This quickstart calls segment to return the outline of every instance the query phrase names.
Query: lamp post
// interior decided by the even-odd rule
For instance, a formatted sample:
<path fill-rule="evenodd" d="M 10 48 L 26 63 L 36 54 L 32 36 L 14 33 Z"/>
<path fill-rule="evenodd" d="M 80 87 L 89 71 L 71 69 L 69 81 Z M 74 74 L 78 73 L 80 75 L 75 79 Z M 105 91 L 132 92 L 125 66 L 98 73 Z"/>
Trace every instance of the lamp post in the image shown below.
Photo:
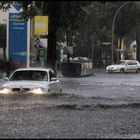
<path fill-rule="evenodd" d="M 116 17 L 118 13 L 121 9 L 122 8 L 126 5 L 130 3 L 129 1 L 127 2 L 126 2 L 119 7 L 116 12 L 113 18 L 112 29 L 112 41 L 111 45 L 112 43 L 111 47 L 112 51 L 111 61 L 112 65 L 114 62 L 113 57 L 114 59 L 114 54 L 113 56 L 114 50 L 114 28 Z"/>

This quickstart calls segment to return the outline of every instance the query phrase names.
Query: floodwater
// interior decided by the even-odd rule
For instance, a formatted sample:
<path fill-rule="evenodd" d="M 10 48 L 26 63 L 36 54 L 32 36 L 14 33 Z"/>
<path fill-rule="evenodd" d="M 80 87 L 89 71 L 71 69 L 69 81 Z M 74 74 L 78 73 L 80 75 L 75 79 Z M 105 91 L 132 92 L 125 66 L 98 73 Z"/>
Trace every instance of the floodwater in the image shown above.
<path fill-rule="evenodd" d="M 108 74 L 104 72 L 96 72 L 94 76 L 74 78 L 59 76 L 59 78 L 63 88 L 63 94 L 41 95 L 28 95 L 24 94 L 10 95 L 0 95 L 0 138 L 140 138 L 140 132 L 139 130 L 140 126 L 139 122 L 140 118 L 140 93 L 139 95 L 140 87 L 140 74 Z"/>
<path fill-rule="evenodd" d="M 61 94 L 41 95 L 35 95 L 29 94 L 31 95 L 24 94 L 4 95 L 0 95 L 0 100 L 1 106 L 4 106 L 12 104 L 14 107 L 17 106 L 27 107 L 28 106 L 40 104 L 38 105 L 45 105 L 49 107 L 69 108 L 76 109 L 82 108 L 85 109 L 91 109 L 97 107 L 104 107 L 102 108 L 108 107 L 112 108 L 113 107 L 131 106 L 136 105 L 138 106 L 140 101 L 140 93 L 139 95 L 140 87 L 140 74 L 133 73 L 119 74 L 110 74 L 103 72 L 96 72 L 93 76 L 81 77 L 64 77 L 61 75 L 58 76 L 59 79 L 63 88 L 63 92 Z"/>

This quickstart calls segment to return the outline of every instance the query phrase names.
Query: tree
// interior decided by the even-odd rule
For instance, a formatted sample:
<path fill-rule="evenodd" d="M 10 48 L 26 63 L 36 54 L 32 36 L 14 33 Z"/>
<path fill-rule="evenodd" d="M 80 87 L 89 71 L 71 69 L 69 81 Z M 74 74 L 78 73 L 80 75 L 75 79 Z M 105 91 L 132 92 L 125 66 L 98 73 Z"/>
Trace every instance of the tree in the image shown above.
<path fill-rule="evenodd" d="M 111 41 L 112 36 L 111 32 L 112 30 L 112 26 L 113 18 L 117 10 L 125 1 L 108 2 L 106 1 L 102 2 L 97 1 L 93 2 L 89 5 L 85 7 L 86 17 L 85 18 L 86 23 L 80 31 L 79 36 L 80 34 L 79 41 L 82 37 L 82 41 L 80 43 L 79 51 L 82 47 L 87 48 L 89 49 L 87 50 L 92 50 L 89 48 L 90 44 L 89 36 L 90 32 L 96 32 L 98 43 L 95 44 L 95 52 L 96 54 L 97 50 L 101 48 L 101 42 L 106 41 Z M 139 50 L 140 46 L 139 32 L 140 22 L 139 24 L 140 13 L 140 9 L 139 7 L 140 3 L 138 2 L 131 2 L 128 4 L 120 10 L 116 18 L 115 25 L 114 37 L 116 46 L 117 46 L 118 40 L 118 39 L 123 40 L 121 39 L 126 38 L 126 40 L 137 40 L 137 47 L 139 51 L 137 51 L 139 57 L 140 57 Z M 84 52 L 86 52 L 85 49 Z M 140 60 L 140 58 L 137 59 Z M 121 45 L 121 40 L 120 43 Z M 90 53 L 89 51 L 88 54 Z"/>
<path fill-rule="evenodd" d="M 104 1 L 92 1 L 94 2 L 86 1 L 25 1 L 16 1 L 23 4 L 23 8 L 22 17 L 25 19 L 32 18 L 33 16 L 38 14 L 43 15 L 49 15 L 49 32 L 48 39 L 49 37 L 48 45 L 49 43 L 48 50 L 48 56 L 47 60 L 49 61 L 46 63 L 54 68 L 56 59 L 56 43 L 57 39 L 65 38 L 64 37 L 66 34 L 68 43 L 72 38 L 78 55 L 80 55 L 80 52 L 83 56 L 87 55 L 88 56 L 91 52 L 91 45 L 90 34 L 96 33 L 96 36 L 94 50 L 96 52 L 101 49 L 102 45 L 100 44 L 105 41 L 111 42 L 111 36 L 112 24 L 113 18 L 117 9 L 126 1 L 116 1 L 112 2 Z M 137 39 L 137 44 L 140 44 L 139 33 L 139 29 L 138 31 L 140 25 L 139 20 L 140 13 L 139 2 L 132 2 L 124 7 L 118 14 L 115 23 L 115 29 L 114 33 L 115 37 L 115 43 L 117 44 L 118 38 L 129 37 L 129 40 L 133 39 Z M 0 1 L 0 8 L 5 9 L 9 8 L 9 4 L 13 1 Z M 83 52 L 80 51 L 83 50 Z"/>
<path fill-rule="evenodd" d="M 134 41 L 132 40 L 136 40 L 137 44 L 137 60 L 139 60 L 140 62 L 140 31 L 139 33 L 140 29 L 140 25 L 139 21 L 140 15 L 140 3 L 133 1 L 135 2 L 131 2 L 126 6 L 125 6 L 119 14 L 116 23 L 117 21 L 116 27 L 117 25 L 116 31 L 116 35 L 121 38 L 126 37 L 124 38 L 128 38 L 126 39 L 131 41 L 128 42 Z"/>
<path fill-rule="evenodd" d="M 85 7 L 84 8 L 85 13 L 86 11 L 85 18 L 85 23 L 79 31 L 77 38 L 77 42 L 79 42 L 79 44 L 77 44 L 77 48 L 74 50 L 78 53 L 76 54 L 80 54 L 80 51 L 78 50 L 83 50 L 81 54 L 81 55 L 85 56 L 90 57 L 92 56 L 91 52 L 92 48 L 92 37 L 94 36 L 95 39 L 94 44 L 94 60 L 98 50 L 98 53 L 102 46 L 102 42 L 107 41 L 109 42 L 111 39 L 111 28 L 110 28 L 112 17 L 112 10 L 113 8 L 109 5 L 113 4 L 109 2 L 103 2 L 95 1 Z"/>
<path fill-rule="evenodd" d="M 24 19 L 32 18 L 33 16 L 37 14 L 48 15 L 49 17 L 49 25 L 48 44 L 47 65 L 48 65 L 53 68 L 55 68 L 56 54 L 56 34 L 58 30 L 60 27 L 69 32 L 70 31 L 77 29 L 79 27 L 82 20 L 84 17 L 84 12 L 82 9 L 82 7 L 90 3 L 91 2 L 81 1 L 40 1 L 35 1 L 34 3 L 31 1 L 16 1 L 14 2 L 22 3 L 23 7 L 23 11 L 21 14 Z M 4 10 L 6 10 L 10 7 L 11 1 L 0 1 L 0 8 Z"/>

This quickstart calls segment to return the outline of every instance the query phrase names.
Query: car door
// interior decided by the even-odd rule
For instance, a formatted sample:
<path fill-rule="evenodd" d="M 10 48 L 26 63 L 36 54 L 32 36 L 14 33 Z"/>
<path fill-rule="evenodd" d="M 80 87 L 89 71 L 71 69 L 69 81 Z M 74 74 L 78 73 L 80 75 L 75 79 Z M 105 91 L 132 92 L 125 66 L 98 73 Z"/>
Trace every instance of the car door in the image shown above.
<path fill-rule="evenodd" d="M 137 61 L 129 61 L 128 64 L 127 68 L 127 72 L 136 72 L 138 66 L 136 62 Z"/>
<path fill-rule="evenodd" d="M 136 61 L 132 61 L 132 67 L 131 65 L 132 72 L 136 72 L 138 68 L 138 62 Z"/>
<path fill-rule="evenodd" d="M 132 72 L 132 63 L 133 62 L 129 61 L 127 63 L 126 61 L 125 70 L 127 72 Z"/>

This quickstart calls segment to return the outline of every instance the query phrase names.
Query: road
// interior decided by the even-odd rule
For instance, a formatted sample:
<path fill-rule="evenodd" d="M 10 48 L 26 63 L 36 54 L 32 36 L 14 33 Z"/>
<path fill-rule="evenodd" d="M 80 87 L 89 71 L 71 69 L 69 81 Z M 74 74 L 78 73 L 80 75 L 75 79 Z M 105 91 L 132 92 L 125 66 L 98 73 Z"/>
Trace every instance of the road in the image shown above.
<path fill-rule="evenodd" d="M 59 78 L 62 84 L 63 89 L 63 93 L 59 95 L 40 96 L 38 95 L 12 95 L 0 96 L 0 138 L 63 138 L 128 138 L 140 138 L 140 122 L 139 124 L 140 116 L 140 74 L 108 74 L 103 71 L 96 71 L 93 76 L 77 78 L 72 78 L 64 77 L 60 75 Z"/>

